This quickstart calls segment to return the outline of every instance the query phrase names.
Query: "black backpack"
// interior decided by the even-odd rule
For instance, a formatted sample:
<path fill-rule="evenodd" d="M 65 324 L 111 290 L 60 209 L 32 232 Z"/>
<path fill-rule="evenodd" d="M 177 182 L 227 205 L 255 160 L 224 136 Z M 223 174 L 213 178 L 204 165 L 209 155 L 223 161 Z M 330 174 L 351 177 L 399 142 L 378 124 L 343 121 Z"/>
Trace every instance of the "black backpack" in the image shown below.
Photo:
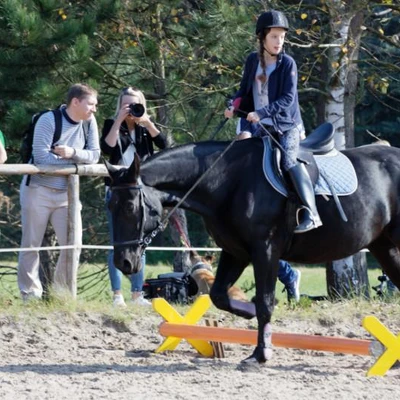
<path fill-rule="evenodd" d="M 40 112 L 33 115 L 31 122 L 25 131 L 21 144 L 20 149 L 20 155 L 22 163 L 29 163 L 32 158 L 32 148 L 34 132 L 35 126 L 38 120 L 44 113 L 49 112 L 53 112 L 55 120 L 55 132 L 54 132 L 52 144 L 56 143 L 59 139 L 61 135 L 62 127 L 62 113 L 60 108 L 52 110 L 45 110 Z"/>
<path fill-rule="evenodd" d="M 52 110 L 45 110 L 40 112 L 33 115 L 31 122 L 25 131 L 21 144 L 20 149 L 20 155 L 22 163 L 28 163 L 32 160 L 33 163 L 32 149 L 33 139 L 35 126 L 38 120 L 43 114 L 47 112 L 51 112 L 54 114 L 55 122 L 55 129 L 52 142 L 52 145 L 57 142 L 60 138 L 62 130 L 62 112 L 60 107 Z M 82 126 L 83 128 L 85 139 L 85 146 L 86 148 L 90 121 L 84 121 Z"/>

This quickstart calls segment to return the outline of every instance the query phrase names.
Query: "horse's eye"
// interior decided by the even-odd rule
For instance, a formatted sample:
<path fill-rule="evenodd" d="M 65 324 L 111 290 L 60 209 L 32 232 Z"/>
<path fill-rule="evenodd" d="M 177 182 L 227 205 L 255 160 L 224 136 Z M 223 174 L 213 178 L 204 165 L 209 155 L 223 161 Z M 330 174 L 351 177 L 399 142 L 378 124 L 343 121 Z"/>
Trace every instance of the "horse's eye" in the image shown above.
<path fill-rule="evenodd" d="M 127 202 L 124 206 L 124 211 L 126 214 L 127 215 L 133 215 L 135 211 L 134 204 L 130 202 Z"/>
<path fill-rule="evenodd" d="M 156 209 L 150 208 L 149 212 L 149 216 L 153 217 L 158 216 L 158 213 Z"/>

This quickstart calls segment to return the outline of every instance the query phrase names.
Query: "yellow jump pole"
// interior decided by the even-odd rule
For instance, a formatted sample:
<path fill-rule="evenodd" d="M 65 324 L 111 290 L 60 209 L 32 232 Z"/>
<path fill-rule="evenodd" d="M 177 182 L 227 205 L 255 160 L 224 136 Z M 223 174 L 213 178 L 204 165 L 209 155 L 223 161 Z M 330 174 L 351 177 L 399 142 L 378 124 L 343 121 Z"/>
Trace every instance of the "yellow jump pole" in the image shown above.
<path fill-rule="evenodd" d="M 359 355 L 370 355 L 371 340 L 352 339 L 341 337 L 332 337 L 312 335 L 285 333 L 272 333 L 272 345 L 279 347 L 302 349 Z M 159 325 L 159 333 L 165 337 L 173 337 L 187 339 L 194 339 L 215 342 L 236 343 L 253 345 L 257 344 L 257 330 L 240 329 L 221 327 L 212 327 L 164 322 Z"/>

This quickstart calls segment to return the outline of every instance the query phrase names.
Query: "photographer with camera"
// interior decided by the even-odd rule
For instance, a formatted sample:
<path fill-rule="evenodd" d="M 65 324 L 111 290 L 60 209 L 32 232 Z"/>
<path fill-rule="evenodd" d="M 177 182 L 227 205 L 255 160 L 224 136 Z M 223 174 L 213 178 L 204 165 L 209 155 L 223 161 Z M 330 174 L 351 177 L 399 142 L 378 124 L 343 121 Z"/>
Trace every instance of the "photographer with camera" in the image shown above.
<path fill-rule="evenodd" d="M 129 166 L 132 162 L 136 153 L 142 159 L 154 153 L 154 143 L 159 149 L 163 149 L 167 147 L 166 137 L 154 124 L 147 113 L 146 102 L 144 94 L 136 88 L 129 87 L 121 90 L 117 102 L 117 106 L 116 113 L 114 118 L 105 120 L 102 132 L 102 136 L 100 142 L 103 153 L 109 156 L 109 162 L 114 165 L 118 165 Z M 113 257 L 113 249 L 108 254 L 108 267 L 112 290 L 114 295 L 113 300 L 114 306 L 126 306 L 121 290 L 122 273 L 114 266 Z M 131 274 L 131 295 L 132 303 L 136 305 L 151 305 L 148 301 L 143 298 L 142 289 L 144 279 L 145 259 L 145 255 L 143 255 L 142 262 L 142 269 L 136 274 Z M 111 215 L 108 209 L 108 204 L 111 194 L 109 189 L 110 179 L 105 177 L 106 193 L 106 209 L 109 226 L 110 239 L 113 241 L 113 229 Z"/>

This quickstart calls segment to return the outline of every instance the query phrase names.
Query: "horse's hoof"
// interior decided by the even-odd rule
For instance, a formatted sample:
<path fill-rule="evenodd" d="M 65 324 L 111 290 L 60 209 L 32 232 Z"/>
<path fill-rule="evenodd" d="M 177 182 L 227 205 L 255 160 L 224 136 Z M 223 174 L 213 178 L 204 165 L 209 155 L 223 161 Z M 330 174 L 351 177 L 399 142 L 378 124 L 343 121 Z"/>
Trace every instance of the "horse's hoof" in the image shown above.
<path fill-rule="evenodd" d="M 242 364 L 264 364 L 264 363 L 272 358 L 272 354 L 273 352 L 271 347 L 264 348 L 258 347 L 257 346 L 252 355 L 241 361 Z"/>
<path fill-rule="evenodd" d="M 229 300 L 231 311 L 232 312 L 237 315 L 246 319 L 251 319 L 255 317 L 256 313 L 255 304 L 251 302 L 245 302 L 237 300 L 231 299 Z"/>

